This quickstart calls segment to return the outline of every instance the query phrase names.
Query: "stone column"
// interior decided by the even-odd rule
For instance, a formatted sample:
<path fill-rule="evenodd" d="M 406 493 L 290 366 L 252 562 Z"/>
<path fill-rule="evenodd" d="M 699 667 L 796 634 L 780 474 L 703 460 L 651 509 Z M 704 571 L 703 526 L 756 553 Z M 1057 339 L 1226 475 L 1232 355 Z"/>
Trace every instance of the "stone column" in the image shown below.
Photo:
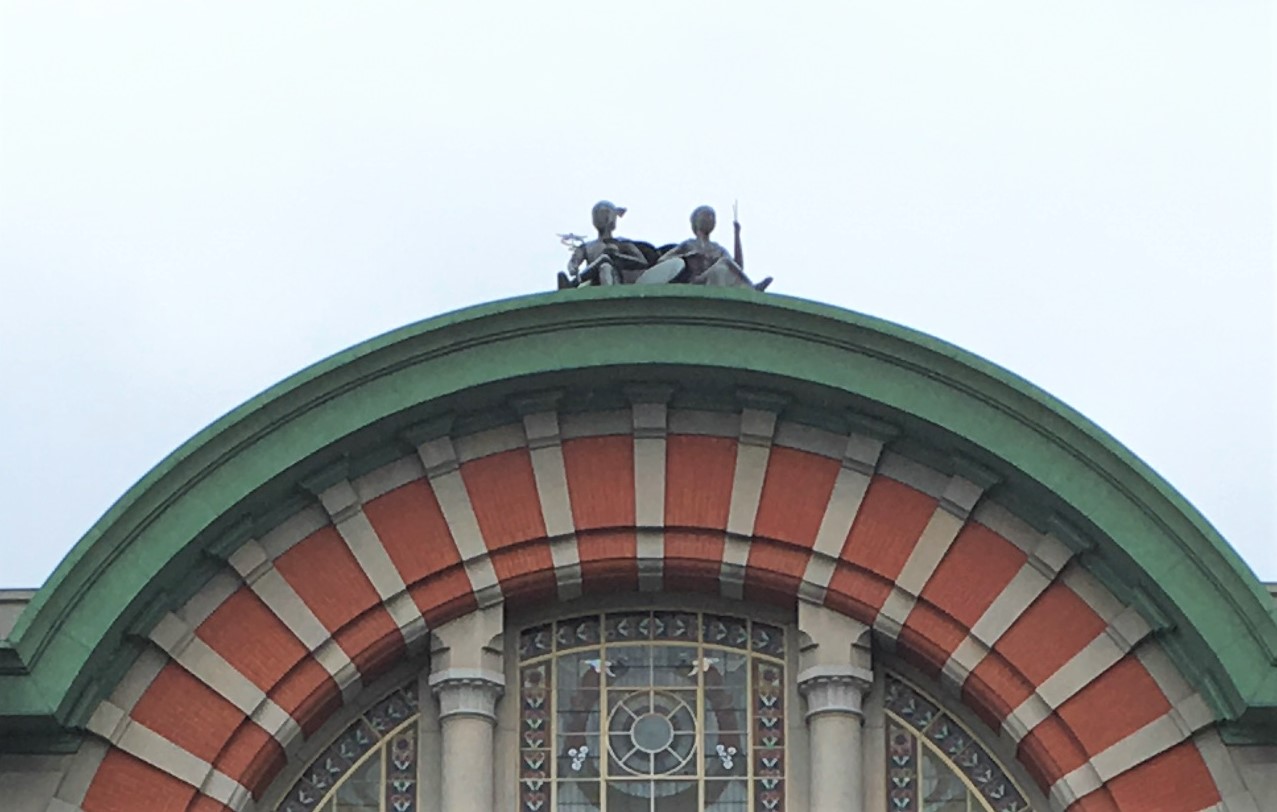
<path fill-rule="evenodd" d="M 864 696 L 873 683 L 869 642 L 870 630 L 866 625 L 816 605 L 799 602 L 800 666 L 797 682 L 799 691 L 806 701 L 805 719 L 809 736 L 809 812 L 862 812 L 865 808 L 862 736 Z"/>
<path fill-rule="evenodd" d="M 439 701 L 442 747 L 442 808 L 444 812 L 466 812 L 473 810 L 493 808 L 495 705 L 504 688 L 501 675 L 479 671 L 461 673 L 464 669 L 451 669 L 431 675 L 431 688 Z"/>
<path fill-rule="evenodd" d="M 439 703 L 441 750 L 441 812 L 469 812 L 494 809 L 494 746 L 497 702 L 504 690 L 502 643 L 502 607 L 498 605 L 480 610 L 439 627 L 433 634 L 430 686 Z"/>
<path fill-rule="evenodd" d="M 798 686 L 807 703 L 805 718 L 809 729 L 810 812 L 861 812 L 864 801 L 861 732 L 863 720 L 862 699 L 872 683 L 872 673 L 854 666 L 816 666 L 799 673 Z"/>

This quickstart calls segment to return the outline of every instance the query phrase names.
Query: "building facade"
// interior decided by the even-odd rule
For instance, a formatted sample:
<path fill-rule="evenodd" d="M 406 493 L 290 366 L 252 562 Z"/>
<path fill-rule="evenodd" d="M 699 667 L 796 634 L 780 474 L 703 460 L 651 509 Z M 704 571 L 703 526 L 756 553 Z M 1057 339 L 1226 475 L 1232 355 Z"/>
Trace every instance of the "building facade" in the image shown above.
<path fill-rule="evenodd" d="M 930 337 L 831 307 L 744 291 L 672 287 L 576 290 L 501 302 L 429 320 L 355 347 L 286 380 L 194 437 L 131 489 L 72 551 L 40 591 L 0 595 L 0 808 L 30 811 L 509 812 L 1067 812 L 1277 810 L 1277 605 L 1222 538 L 1165 482 L 1080 415 L 1001 369 Z"/>

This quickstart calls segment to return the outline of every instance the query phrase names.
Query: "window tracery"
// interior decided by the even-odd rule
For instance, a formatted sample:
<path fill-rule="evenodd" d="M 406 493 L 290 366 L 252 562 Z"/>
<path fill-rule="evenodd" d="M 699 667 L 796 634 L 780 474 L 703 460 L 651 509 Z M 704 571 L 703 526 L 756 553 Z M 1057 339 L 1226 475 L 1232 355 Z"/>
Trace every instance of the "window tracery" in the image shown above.
<path fill-rule="evenodd" d="M 886 674 L 884 707 L 887 760 L 887 795 L 889 812 L 1031 812 L 1032 807 L 1004 770 L 969 732 L 938 704 L 910 684 L 892 674 Z"/>
<path fill-rule="evenodd" d="M 418 812 L 417 789 L 418 761 L 417 722 L 419 715 L 416 680 L 393 692 L 361 715 L 314 761 L 294 784 L 277 807 L 277 812 Z"/>
<path fill-rule="evenodd" d="M 651 611 L 593 614 L 527 629 L 520 635 L 520 809 L 524 812 L 783 812 L 785 765 L 784 718 L 784 635 L 780 628 L 748 620 L 709 613 Z"/>

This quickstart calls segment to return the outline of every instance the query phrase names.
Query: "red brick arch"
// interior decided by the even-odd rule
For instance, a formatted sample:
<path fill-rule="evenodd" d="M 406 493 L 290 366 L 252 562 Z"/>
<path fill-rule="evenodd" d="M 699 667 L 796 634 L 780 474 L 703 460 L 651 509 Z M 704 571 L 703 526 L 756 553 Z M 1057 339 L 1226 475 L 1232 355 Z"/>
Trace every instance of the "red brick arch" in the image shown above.
<path fill-rule="evenodd" d="M 664 591 L 713 591 L 782 606 L 813 598 L 894 638 L 898 654 L 940 679 L 961 682 L 962 698 L 995 732 L 1018 737 L 1018 758 L 1042 791 L 1071 812 L 1118 810 L 1196 811 L 1220 802 L 1212 774 L 1192 734 L 1207 721 L 1181 723 L 1197 696 L 1158 660 L 1138 617 L 1095 584 L 1061 545 L 988 502 L 956 518 L 938 560 L 915 590 L 901 580 L 927 534 L 955 515 L 941 490 L 947 475 L 883 457 L 862 491 L 840 549 L 815 568 L 817 538 L 839 500 L 840 483 L 854 479 L 841 455 L 840 438 L 788 443 L 779 430 L 764 451 L 757 502 L 740 509 L 742 439 L 724 433 L 671 431 L 663 439 L 665 482 L 661 526 L 638 526 L 635 436 L 628 432 L 555 437 L 570 514 L 571 533 L 552 533 L 551 493 L 522 429 L 515 425 L 484 440 L 492 453 L 460 454 L 456 472 L 435 473 L 409 457 L 352 484 L 360 498 L 355 511 L 405 587 L 389 597 L 365 564 L 349 511 L 328 516 L 317 506 L 272 537 L 255 540 L 172 623 L 189 629 L 158 665 L 137 665 L 130 677 L 141 692 L 112 705 L 124 718 L 94 728 L 113 741 L 82 800 L 85 811 L 233 809 L 264 792 L 286 763 L 285 748 L 316 730 L 350 697 L 421 642 L 425 631 L 497 598 L 512 606 L 546 603 L 573 594 L 638 589 L 641 578 L 658 578 Z M 453 499 L 440 477 L 459 476 L 485 549 L 470 555 L 444 502 Z M 1181 729 L 1182 733 L 1131 757 L 1113 745 L 1138 743 L 1141 731 Z M 728 533 L 734 510 L 752 513 L 750 534 Z M 661 547 L 655 571 L 642 545 L 655 534 Z M 297 617 L 322 624 L 323 638 L 306 637 Z M 1115 764 L 1087 785 L 1087 764 Z M 1060 688 L 1072 668 L 1080 674 L 1081 688 Z M 280 594 L 305 608 L 281 611 Z M 248 574 L 242 561 L 260 559 Z"/>

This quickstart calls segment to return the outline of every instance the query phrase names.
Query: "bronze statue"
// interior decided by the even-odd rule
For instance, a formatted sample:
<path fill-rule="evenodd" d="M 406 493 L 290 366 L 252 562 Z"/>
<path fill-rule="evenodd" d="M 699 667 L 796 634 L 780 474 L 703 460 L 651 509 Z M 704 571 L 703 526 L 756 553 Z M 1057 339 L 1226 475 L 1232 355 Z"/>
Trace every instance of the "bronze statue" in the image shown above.
<path fill-rule="evenodd" d="M 743 272 L 743 250 L 741 246 L 739 222 L 734 220 L 736 257 L 729 254 L 724 247 L 709 238 L 716 224 L 716 213 L 712 207 L 703 204 L 694 210 L 690 219 L 694 237 L 664 252 L 656 265 L 646 271 L 635 281 L 639 284 L 668 283 L 681 283 L 723 286 L 750 286 L 760 291 L 765 290 L 773 280 L 770 276 L 755 285 Z"/>
<path fill-rule="evenodd" d="M 651 265 L 656 251 L 650 247 L 647 255 L 635 241 L 616 238 L 614 234 L 618 218 L 625 214 L 626 209 L 604 200 L 595 204 L 592 210 L 592 220 L 598 235 L 595 240 L 587 241 L 574 235 L 560 235 L 562 240 L 575 242 L 575 248 L 568 262 L 567 271 L 558 274 L 558 287 L 562 289 L 592 282 L 600 286 L 633 282 L 641 272 Z"/>
<path fill-rule="evenodd" d="M 691 222 L 694 237 L 676 245 L 667 245 L 658 250 L 649 243 L 615 238 L 614 233 L 617 220 L 626 210 L 607 201 L 600 201 L 592 209 L 592 219 L 598 234 L 597 239 L 588 241 L 574 234 L 560 234 L 560 240 L 574 248 L 566 272 L 558 273 L 558 288 L 563 289 L 588 284 L 691 284 L 740 287 L 749 286 L 759 291 L 765 290 L 773 281 L 770 276 L 755 284 L 745 275 L 740 223 L 734 215 L 734 255 L 709 238 L 716 224 L 716 212 L 705 204 L 692 211 Z"/>

